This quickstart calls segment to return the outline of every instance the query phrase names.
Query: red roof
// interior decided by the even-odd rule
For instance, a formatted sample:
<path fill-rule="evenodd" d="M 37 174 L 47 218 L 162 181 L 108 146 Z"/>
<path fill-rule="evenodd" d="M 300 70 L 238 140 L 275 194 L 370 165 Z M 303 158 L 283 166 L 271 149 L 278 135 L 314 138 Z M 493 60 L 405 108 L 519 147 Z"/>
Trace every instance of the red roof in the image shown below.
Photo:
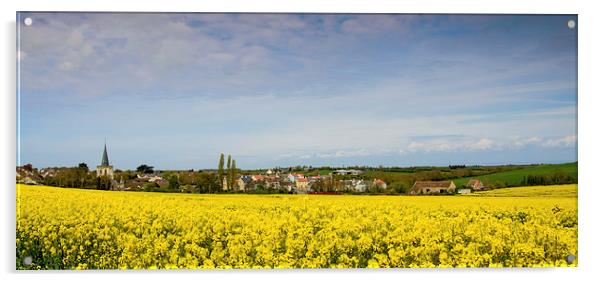
<path fill-rule="evenodd" d="M 474 188 L 480 188 L 482 185 L 481 181 L 477 179 L 470 179 L 468 183 L 468 186 L 470 186 Z"/>

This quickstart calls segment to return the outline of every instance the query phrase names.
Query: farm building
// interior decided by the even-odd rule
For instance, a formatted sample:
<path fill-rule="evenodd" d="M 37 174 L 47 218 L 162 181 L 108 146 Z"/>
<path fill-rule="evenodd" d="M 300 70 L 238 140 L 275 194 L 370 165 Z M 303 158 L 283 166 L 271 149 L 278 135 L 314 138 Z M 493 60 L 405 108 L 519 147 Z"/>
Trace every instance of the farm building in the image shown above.
<path fill-rule="evenodd" d="M 332 174 L 341 175 L 358 175 L 362 173 L 362 171 L 353 169 L 347 170 L 340 169 L 332 172 Z"/>
<path fill-rule="evenodd" d="M 458 194 L 469 194 L 471 193 L 471 189 L 467 188 L 461 188 L 457 190 Z"/>
<path fill-rule="evenodd" d="M 455 191 L 456 187 L 453 181 L 416 181 L 410 190 L 410 194 L 438 194 L 447 192 L 451 193 Z"/>
<path fill-rule="evenodd" d="M 484 186 L 480 180 L 476 179 L 470 179 L 468 183 L 467 182 L 467 186 L 474 190 L 481 190 L 485 187 Z"/>

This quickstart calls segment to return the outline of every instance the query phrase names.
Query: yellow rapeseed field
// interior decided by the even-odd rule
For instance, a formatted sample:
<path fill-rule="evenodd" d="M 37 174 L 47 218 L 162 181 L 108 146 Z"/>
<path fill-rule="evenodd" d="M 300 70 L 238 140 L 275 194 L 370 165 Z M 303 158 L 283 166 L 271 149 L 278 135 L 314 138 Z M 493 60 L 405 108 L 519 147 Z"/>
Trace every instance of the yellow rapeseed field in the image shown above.
<path fill-rule="evenodd" d="M 100 191 L 17 185 L 16 261 L 18 269 L 68 269 L 259 268 L 342 268 L 375 267 L 499 267 L 522 266 L 577 266 L 577 260 L 567 265 L 566 256 L 577 256 L 577 210 L 576 185 L 549 187 L 545 189 L 557 189 L 565 194 L 554 197 L 540 195 L 513 197 L 511 193 L 504 196 L 391 196 L 241 195 L 203 195 Z M 565 192 L 574 189 L 574 194 Z"/>

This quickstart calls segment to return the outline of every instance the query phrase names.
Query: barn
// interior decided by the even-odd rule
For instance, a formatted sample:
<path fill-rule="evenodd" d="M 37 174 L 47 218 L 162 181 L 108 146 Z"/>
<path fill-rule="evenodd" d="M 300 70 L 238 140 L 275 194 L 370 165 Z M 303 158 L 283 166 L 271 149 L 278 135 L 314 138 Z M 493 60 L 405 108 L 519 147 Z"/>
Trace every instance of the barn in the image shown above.
<path fill-rule="evenodd" d="M 456 187 L 453 181 L 416 181 L 410 190 L 410 194 L 432 194 L 451 193 L 455 192 Z"/>
<path fill-rule="evenodd" d="M 466 186 L 470 187 L 473 190 L 480 190 L 484 189 L 484 186 L 480 180 L 476 179 L 470 179 Z"/>

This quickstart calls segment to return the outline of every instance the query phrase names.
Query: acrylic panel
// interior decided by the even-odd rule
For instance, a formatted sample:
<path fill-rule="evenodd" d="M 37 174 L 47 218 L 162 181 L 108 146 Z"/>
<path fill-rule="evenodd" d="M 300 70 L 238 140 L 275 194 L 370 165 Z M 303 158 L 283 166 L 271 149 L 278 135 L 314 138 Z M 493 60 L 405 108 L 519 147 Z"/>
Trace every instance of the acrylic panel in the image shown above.
<path fill-rule="evenodd" d="M 338 14 L 17 12 L 17 185 L 16 270 L 70 269 L 169 269 L 539 267 L 574 267 L 578 265 L 577 232 L 577 15 L 459 14 Z"/>

